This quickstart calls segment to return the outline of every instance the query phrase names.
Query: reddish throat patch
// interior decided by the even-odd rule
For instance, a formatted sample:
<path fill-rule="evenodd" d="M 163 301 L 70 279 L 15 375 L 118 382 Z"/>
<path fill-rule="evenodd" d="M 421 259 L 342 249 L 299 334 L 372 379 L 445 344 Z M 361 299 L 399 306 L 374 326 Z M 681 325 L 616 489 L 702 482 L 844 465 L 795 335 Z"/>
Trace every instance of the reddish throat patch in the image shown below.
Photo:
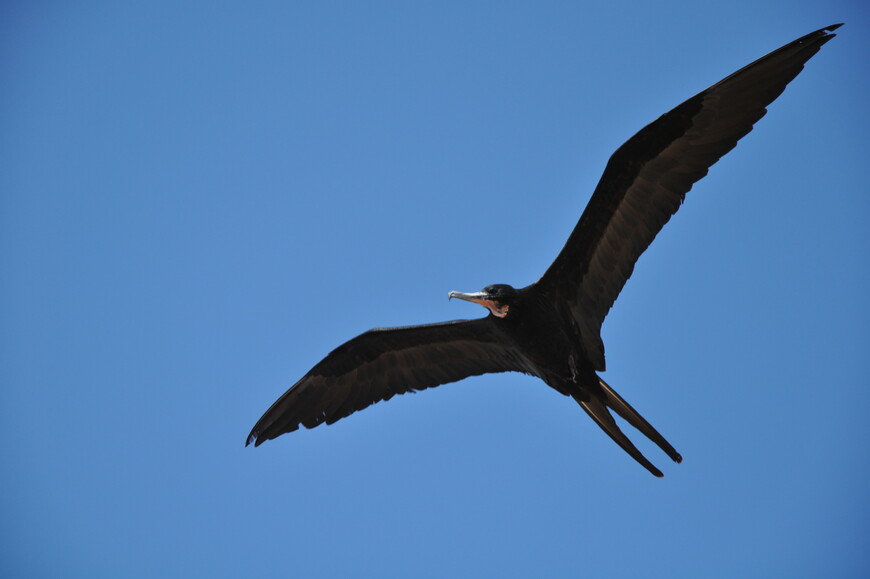
<path fill-rule="evenodd" d="M 473 300 L 477 303 L 489 309 L 491 313 L 497 317 L 502 318 L 506 317 L 509 311 L 509 306 L 493 300 L 480 299 L 482 300 Z"/>

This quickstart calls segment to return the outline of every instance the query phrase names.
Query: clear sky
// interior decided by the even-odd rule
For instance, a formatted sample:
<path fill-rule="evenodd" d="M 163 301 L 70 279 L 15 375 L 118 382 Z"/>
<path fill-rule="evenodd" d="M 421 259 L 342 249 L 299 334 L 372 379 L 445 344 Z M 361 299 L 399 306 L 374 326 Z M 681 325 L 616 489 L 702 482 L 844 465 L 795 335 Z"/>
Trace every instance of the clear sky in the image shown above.
<path fill-rule="evenodd" d="M 861 1 L 745 2 L 158 2 L 4 3 L 0 10 L 0 572 L 3 577 L 853 577 L 870 575 L 870 426 L 868 173 L 870 14 Z M 747 63 L 811 30 L 841 21 L 846 23 L 733 152 L 711 170 L 644 256 L 604 326 L 609 382 L 675 445 L 685 459 L 677 466 L 634 430 L 626 431 L 667 477 L 656 480 L 607 438 L 575 403 L 525 375 L 490 375 L 381 403 L 332 426 L 285 435 L 256 449 L 243 447 L 250 428 L 272 402 L 333 347 L 368 328 L 483 316 L 478 306 L 446 299 L 449 290 L 474 291 L 490 283 L 529 284 L 547 268 L 576 222 L 610 154 L 646 123 Z"/>

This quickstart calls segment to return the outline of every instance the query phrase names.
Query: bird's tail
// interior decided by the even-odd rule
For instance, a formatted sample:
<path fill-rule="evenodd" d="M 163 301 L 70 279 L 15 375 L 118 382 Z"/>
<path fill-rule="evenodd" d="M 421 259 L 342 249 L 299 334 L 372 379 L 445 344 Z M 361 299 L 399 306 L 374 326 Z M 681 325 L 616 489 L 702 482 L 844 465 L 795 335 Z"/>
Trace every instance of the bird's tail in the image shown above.
<path fill-rule="evenodd" d="M 678 463 L 682 462 L 682 457 L 655 428 L 650 425 L 640 414 L 623 399 L 603 380 L 598 377 L 600 389 L 591 391 L 586 389 L 581 393 L 573 394 L 574 398 L 587 413 L 605 432 L 631 456 L 654 475 L 658 477 L 664 476 L 633 444 L 618 426 L 608 409 L 614 410 L 617 414 L 659 446 L 671 459 Z"/>

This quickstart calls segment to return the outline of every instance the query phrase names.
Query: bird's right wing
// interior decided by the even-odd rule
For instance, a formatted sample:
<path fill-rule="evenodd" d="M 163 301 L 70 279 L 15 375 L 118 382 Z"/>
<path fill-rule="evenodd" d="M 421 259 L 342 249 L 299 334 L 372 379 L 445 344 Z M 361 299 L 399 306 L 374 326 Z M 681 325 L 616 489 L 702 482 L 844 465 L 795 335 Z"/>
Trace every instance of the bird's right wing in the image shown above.
<path fill-rule="evenodd" d="M 417 391 L 480 374 L 511 371 L 528 372 L 528 367 L 523 357 L 511 346 L 505 342 L 490 317 L 480 319 L 395 328 L 377 329 L 366 332 L 336 348 L 275 402 L 256 424 L 247 439 L 246 445 L 253 442 L 257 445 L 303 426 L 312 428 L 324 422 L 330 424 L 372 404 L 411 391 Z"/>

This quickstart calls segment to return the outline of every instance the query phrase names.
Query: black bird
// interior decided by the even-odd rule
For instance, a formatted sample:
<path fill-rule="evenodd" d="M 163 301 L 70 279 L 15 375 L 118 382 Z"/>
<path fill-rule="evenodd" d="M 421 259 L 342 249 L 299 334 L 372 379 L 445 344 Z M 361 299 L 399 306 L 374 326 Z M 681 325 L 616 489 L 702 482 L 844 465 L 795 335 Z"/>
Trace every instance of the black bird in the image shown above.
<path fill-rule="evenodd" d="M 681 455 L 595 372 L 605 371 L 605 356 L 599 328 L 633 270 L 635 262 L 682 203 L 688 190 L 766 114 L 766 109 L 841 24 L 835 24 L 801 37 L 747 66 L 671 110 L 641 130 L 613 154 L 583 214 L 555 261 L 538 281 L 519 290 L 505 284 L 491 285 L 476 293 L 450 292 L 449 296 L 477 303 L 490 310 L 486 318 L 368 331 L 336 348 L 275 402 L 253 428 L 245 443 L 257 445 L 303 426 L 310 429 L 322 423 L 331 424 L 380 400 L 487 373 L 516 371 L 536 376 L 560 393 L 572 397 L 613 440 L 655 476 L 663 476 L 620 430 L 609 411 L 614 411 L 660 447 L 674 461 L 681 462 Z"/>

